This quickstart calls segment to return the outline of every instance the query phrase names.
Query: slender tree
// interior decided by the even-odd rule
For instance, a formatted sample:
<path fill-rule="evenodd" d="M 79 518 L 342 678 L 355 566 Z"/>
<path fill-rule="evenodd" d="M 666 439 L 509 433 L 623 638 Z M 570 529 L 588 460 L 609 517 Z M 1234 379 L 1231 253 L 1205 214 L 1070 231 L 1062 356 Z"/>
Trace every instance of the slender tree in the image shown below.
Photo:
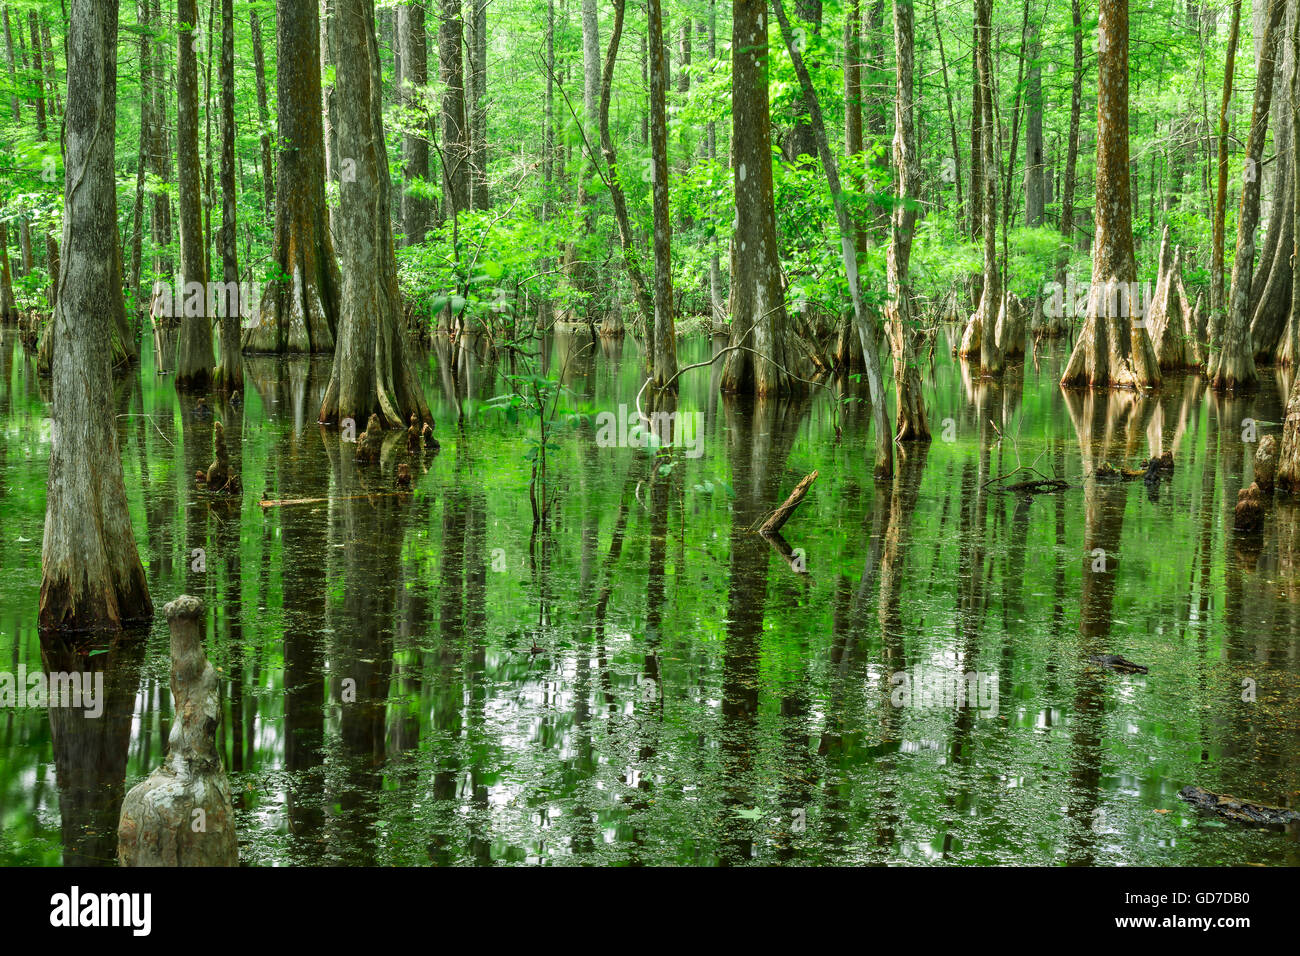
<path fill-rule="evenodd" d="M 214 386 L 217 390 L 230 392 L 243 389 L 243 377 L 240 326 L 243 309 L 237 251 L 237 193 L 235 159 L 236 137 L 234 114 L 234 35 L 233 0 L 221 0 L 220 107 L 220 174 L 222 197 L 222 218 L 219 240 L 224 288 L 216 298 L 219 316 L 220 363 L 214 371 Z"/>
<path fill-rule="evenodd" d="M 1217 350 L 1222 333 L 1224 306 L 1224 254 L 1228 173 L 1228 110 L 1231 97 L 1240 22 L 1241 0 L 1234 0 L 1225 65 L 1224 82 L 1219 118 L 1217 175 L 1217 188 L 1212 235 L 1210 303 L 1210 347 Z"/>
<path fill-rule="evenodd" d="M 422 389 L 410 363 L 400 321 L 401 312 L 393 239 L 389 216 L 391 188 L 382 122 L 382 92 L 373 0 L 338 0 L 337 40 L 338 44 L 337 85 L 340 157 L 356 161 L 352 175 L 343 175 L 340 187 L 340 248 L 343 267 L 342 305 L 333 366 L 319 414 L 321 423 L 337 425 L 349 417 L 360 424 L 376 413 L 387 426 L 402 426 L 412 414 L 425 423 L 433 421 Z"/>
<path fill-rule="evenodd" d="M 1098 101 L 1094 262 L 1086 322 L 1060 381 L 1066 386 L 1145 388 L 1159 386 L 1161 378 L 1152 344 L 1134 293 L 1137 276 L 1133 242 L 1129 150 L 1129 21 L 1128 0 L 1101 0 L 1098 33 Z"/>
<path fill-rule="evenodd" d="M 250 7 L 250 28 L 255 75 L 258 110 L 259 138 L 262 172 L 262 182 L 264 201 L 264 212 L 268 222 L 275 223 L 275 187 L 265 64 L 261 22 L 256 7 Z"/>
<path fill-rule="evenodd" d="M 798 392 L 803 388 L 790 369 L 794 355 L 787 330 L 788 320 L 780 278 L 779 251 L 776 240 L 770 121 L 768 101 L 768 52 L 766 0 L 732 0 L 732 163 L 736 216 L 731 248 L 731 344 L 738 347 L 727 354 L 721 382 L 722 391 L 772 395 Z"/>
<path fill-rule="evenodd" d="M 176 387 L 185 390 L 207 391 L 215 362 L 210 322 L 207 311 L 207 279 L 201 196 L 201 175 L 198 139 L 198 71 L 196 49 L 201 37 L 196 0 L 178 0 L 177 133 L 178 202 L 180 217 L 181 286 L 174 294 L 182 317 L 176 348 Z"/>
<path fill-rule="evenodd" d="M 1217 391 L 1251 389 L 1257 386 L 1258 379 L 1250 333 L 1250 297 L 1256 247 L 1255 235 L 1260 213 L 1260 184 L 1264 146 L 1267 135 L 1275 65 L 1279 48 L 1277 40 L 1287 0 L 1269 0 L 1267 25 L 1260 57 L 1253 103 L 1251 125 L 1247 140 L 1245 165 L 1238 217 L 1237 238 L 1229 296 L 1221 339 L 1214 343 L 1207 369 L 1211 388 Z"/>
<path fill-rule="evenodd" d="M 889 478 L 893 472 L 893 436 L 888 424 L 883 383 L 874 331 L 870 326 L 861 288 L 858 268 L 855 230 L 844 200 L 837 161 L 831 151 L 819 100 L 783 6 L 782 0 L 773 0 L 773 8 L 776 15 L 809 112 L 817 148 L 834 206 L 840 241 L 841 257 L 849 289 L 854 322 L 863 354 L 876 434 L 874 472 L 876 479 Z"/>
<path fill-rule="evenodd" d="M 320 21 L 315 5 L 294 0 L 279 0 L 277 7 L 277 94 L 278 156 L 273 253 L 277 274 L 265 284 L 256 321 L 244 332 L 243 349 L 250 352 L 330 352 L 335 346 L 342 283 L 331 239 L 325 194 L 325 146 L 322 110 L 302 106 L 322 102 L 320 59 Z M 347 156 L 340 178 L 351 178 L 357 159 Z"/>
<path fill-rule="evenodd" d="M 676 341 L 673 312 L 673 292 L 671 258 L 671 240 L 672 228 L 669 210 L 666 99 L 668 80 L 664 54 L 662 0 L 648 0 L 648 25 L 650 49 L 651 106 L 652 192 L 655 267 L 653 344 L 651 357 L 653 382 L 658 389 L 674 385 L 677 374 Z"/>
<path fill-rule="evenodd" d="M 407 111 L 407 130 L 403 136 L 403 175 L 407 182 L 401 197 L 403 230 L 406 245 L 422 242 L 431 217 L 428 202 L 411 188 L 410 180 L 426 181 L 429 176 L 429 145 L 418 120 L 423 116 L 423 91 L 428 82 L 425 4 L 419 0 L 413 0 L 399 9 L 399 34 L 401 42 L 404 87 L 402 99 Z"/>
<path fill-rule="evenodd" d="M 893 155 L 898 185 L 897 199 L 891 218 L 891 234 L 887 257 L 887 276 L 888 296 L 885 312 L 892 352 L 897 406 L 895 430 L 897 441 L 930 441 L 920 373 L 915 356 L 915 302 L 909 279 L 910 256 L 916 219 L 920 173 L 914 118 L 914 17 L 913 0 L 893 0 L 896 73 L 896 107 Z"/>
<path fill-rule="evenodd" d="M 443 95 L 441 105 L 441 126 L 442 140 L 440 158 L 447 212 L 452 218 L 470 207 L 469 169 L 471 148 L 466 112 L 463 55 L 463 23 L 460 13 L 460 0 L 441 0 L 441 18 L 439 28 L 439 61 Z"/>
<path fill-rule="evenodd" d="M 960 347 L 960 354 L 965 357 L 979 356 L 980 375 L 998 378 L 1004 371 L 1005 359 L 996 335 L 996 326 L 1002 303 L 1002 283 L 997 258 L 997 171 L 994 141 L 995 129 L 992 93 L 992 57 L 991 0 L 976 0 L 976 91 L 979 104 L 980 129 L 978 134 L 981 173 L 978 180 L 978 198 L 981 211 L 979 235 L 982 240 L 984 262 L 978 307 L 968 320 Z"/>

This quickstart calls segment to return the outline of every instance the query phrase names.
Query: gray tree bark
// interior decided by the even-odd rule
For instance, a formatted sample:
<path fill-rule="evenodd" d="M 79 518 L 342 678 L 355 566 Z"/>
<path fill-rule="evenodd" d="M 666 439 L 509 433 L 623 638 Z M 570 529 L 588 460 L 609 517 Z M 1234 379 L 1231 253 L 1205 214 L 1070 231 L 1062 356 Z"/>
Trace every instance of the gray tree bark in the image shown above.
<path fill-rule="evenodd" d="M 57 278 L 62 288 L 52 321 L 52 441 L 42 553 L 42 574 L 38 621 L 43 630 L 115 629 L 151 618 L 153 609 L 136 545 L 126 497 L 112 397 L 110 362 L 110 319 L 104 307 L 105 295 L 121 295 L 112 277 L 116 229 L 114 169 L 118 4 L 109 0 L 71 0 L 67 46 L 69 108 L 65 123 L 64 266 Z"/>
<path fill-rule="evenodd" d="M 405 425 L 413 414 L 422 422 L 433 424 L 429 408 L 408 357 L 406 341 L 401 332 L 401 311 L 392 234 L 388 213 L 390 188 L 382 119 L 382 92 L 373 0 L 338 0 L 338 61 L 337 84 L 340 156 L 355 160 L 354 176 L 344 175 L 340 187 L 340 245 L 344 279 L 340 317 L 334 362 L 319 414 L 320 422 L 337 426 L 348 417 L 360 423 L 376 413 L 388 427 Z"/>
<path fill-rule="evenodd" d="M 198 73 L 195 46 L 199 38 L 196 0 L 178 0 L 177 127 L 178 200 L 180 219 L 181 287 L 175 291 L 175 298 L 183 303 L 182 314 L 176 348 L 175 375 L 176 387 L 183 390 L 206 391 L 210 385 L 215 360 L 210 322 L 207 312 L 207 280 L 201 198 L 201 174 L 198 138 Z"/>

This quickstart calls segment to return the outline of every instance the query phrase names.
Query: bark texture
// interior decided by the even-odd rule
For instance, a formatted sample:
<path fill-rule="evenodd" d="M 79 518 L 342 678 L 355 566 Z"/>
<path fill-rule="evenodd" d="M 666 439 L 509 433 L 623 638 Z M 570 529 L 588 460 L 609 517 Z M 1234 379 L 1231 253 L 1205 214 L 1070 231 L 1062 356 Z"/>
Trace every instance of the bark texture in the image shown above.
<path fill-rule="evenodd" d="M 1210 387 L 1216 391 L 1253 389 L 1258 385 L 1258 379 L 1250 333 L 1250 297 L 1256 247 L 1255 235 L 1260 213 L 1260 186 L 1263 152 L 1267 133 L 1278 46 L 1276 42 L 1287 0 L 1270 0 L 1267 26 L 1260 58 L 1253 103 L 1251 124 L 1246 146 L 1245 168 L 1238 217 L 1238 232 L 1227 308 L 1220 340 L 1210 343 L 1213 349 L 1207 369 Z"/>
<path fill-rule="evenodd" d="M 1151 341 L 1134 296 L 1136 275 L 1131 216 L 1128 102 L 1129 71 L 1128 66 L 1129 29 L 1127 0 L 1101 0 L 1099 21 L 1098 98 L 1094 264 L 1086 322 L 1060 381 L 1064 386 L 1142 388 L 1159 386 L 1160 375 Z"/>
<path fill-rule="evenodd" d="M 341 313 L 333 367 L 319 414 L 321 423 L 337 424 L 347 417 L 359 422 L 376 413 L 388 427 L 405 425 L 413 413 L 423 422 L 433 421 L 425 397 L 408 359 L 407 344 L 401 332 L 401 313 L 389 209 L 390 186 L 382 123 L 382 102 L 373 0 L 339 0 L 337 32 L 339 54 L 337 80 L 340 156 L 355 158 L 355 176 L 345 176 L 340 185 L 340 235 L 344 277 Z"/>
<path fill-rule="evenodd" d="M 897 441 L 930 441 L 920 373 L 915 356 L 917 345 L 915 302 L 909 279 L 909 263 L 917 212 L 917 191 L 920 175 L 913 110 L 914 68 L 914 16 L 912 0 L 897 0 L 894 4 L 894 31 L 896 63 L 895 133 L 893 143 L 893 158 L 898 183 L 897 202 L 891 217 L 891 234 L 887 257 L 888 298 L 884 309 L 893 358 L 893 372 L 897 404 L 895 434 Z"/>
<path fill-rule="evenodd" d="M 140 867 L 238 866 L 238 852 L 231 789 L 222 765 L 216 739 L 221 710 L 217 675 L 203 649 L 204 608 L 202 600 L 184 594 L 164 607 L 171 633 L 171 691 L 175 710 L 164 763 L 125 796 L 118 828 L 120 865 Z"/>
<path fill-rule="evenodd" d="M 233 0 L 221 0 L 222 31 L 220 66 L 220 177 L 222 196 L 222 220 L 219 240 L 223 279 L 227 290 L 236 290 L 233 295 L 223 294 L 217 298 L 219 323 L 220 363 L 214 371 L 214 388 L 223 392 L 243 391 L 243 369 L 240 328 L 243 309 L 239 287 L 236 222 L 237 192 L 235 160 L 234 84 L 234 37 Z"/>
<path fill-rule="evenodd" d="M 71 0 L 68 39 L 68 108 L 65 133 L 64 266 L 59 275 L 61 291 L 52 322 L 52 442 L 42 554 L 39 624 L 43 630 L 117 629 L 128 623 L 149 620 L 153 611 L 128 512 L 113 404 L 110 365 L 110 319 L 104 307 L 104 291 L 121 291 L 112 281 L 116 229 L 114 170 L 118 5 L 110 0 Z"/>
<path fill-rule="evenodd" d="M 793 358 L 786 330 L 788 322 L 780 276 L 779 252 L 776 240 L 768 86 L 767 3 L 763 0 L 733 0 L 732 67 L 732 101 L 733 117 L 732 162 L 736 212 L 731 249 L 731 345 L 744 347 L 728 352 L 721 381 L 722 391 L 770 395 L 794 393 L 802 389 L 790 370 Z"/>
<path fill-rule="evenodd" d="M 180 223 L 181 287 L 175 291 L 184 304 L 176 347 L 175 378 L 177 389 L 207 391 L 215 361 L 210 323 L 207 311 L 207 280 L 201 198 L 201 175 L 198 139 L 198 72 L 195 45 L 199 38 L 196 0 L 178 0 L 177 125 L 178 202 Z"/>
<path fill-rule="evenodd" d="M 671 263 L 671 226 L 668 187 L 666 96 L 668 79 L 664 53 L 662 0 L 648 0 L 651 91 L 650 126 L 652 161 L 652 181 L 654 272 L 654 320 L 651 356 L 653 384 L 658 388 L 666 388 L 677 375 L 676 342 L 673 311 L 673 293 Z"/>
<path fill-rule="evenodd" d="M 325 152 L 322 110 L 302 108 L 304 103 L 322 103 L 320 21 L 314 4 L 280 0 L 277 6 L 277 65 L 278 175 L 276 182 L 274 255 L 278 277 L 265 283 L 256 320 L 243 333 L 243 349 L 249 352 L 330 352 L 335 346 L 342 284 L 329 229 L 329 214 L 325 196 Z M 351 178 L 356 161 L 340 170 L 341 179 Z"/>

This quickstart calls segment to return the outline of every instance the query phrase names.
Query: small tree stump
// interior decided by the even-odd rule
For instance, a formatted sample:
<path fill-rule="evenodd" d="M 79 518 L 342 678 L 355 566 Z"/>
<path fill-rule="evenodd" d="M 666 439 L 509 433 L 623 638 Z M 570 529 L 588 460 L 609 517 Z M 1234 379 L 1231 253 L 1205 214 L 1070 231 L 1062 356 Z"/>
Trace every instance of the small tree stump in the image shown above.
<path fill-rule="evenodd" d="M 366 430 L 357 439 L 357 449 L 355 460 L 364 464 L 377 464 L 380 460 L 383 443 L 383 429 L 378 414 L 372 413 L 369 418 Z"/>
<path fill-rule="evenodd" d="M 1278 445 L 1274 435 L 1265 435 L 1260 440 L 1254 458 L 1254 481 L 1265 495 L 1269 495 L 1273 493 L 1278 460 Z"/>
<path fill-rule="evenodd" d="M 1257 483 L 1253 483 L 1247 488 L 1241 489 L 1238 494 L 1238 501 L 1234 511 L 1234 529 L 1239 532 L 1254 533 L 1263 529 L 1265 512 L 1263 496 Z"/>
<path fill-rule="evenodd" d="M 203 602 L 185 594 L 163 608 L 171 630 L 171 684 L 175 713 L 164 763 L 128 793 L 123 803 L 118 830 L 118 860 L 124 866 L 236 866 L 239 862 L 230 788 L 215 744 L 220 710 L 216 673 L 204 653 L 201 637 Z"/>

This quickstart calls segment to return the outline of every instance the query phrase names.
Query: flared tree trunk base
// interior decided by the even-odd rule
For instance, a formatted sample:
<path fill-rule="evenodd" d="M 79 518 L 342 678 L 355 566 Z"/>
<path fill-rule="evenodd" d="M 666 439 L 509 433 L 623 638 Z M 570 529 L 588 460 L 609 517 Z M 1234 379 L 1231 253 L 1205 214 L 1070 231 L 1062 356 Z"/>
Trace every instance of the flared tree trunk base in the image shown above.
<path fill-rule="evenodd" d="M 338 296 L 331 291 L 338 288 L 338 277 L 318 274 L 295 256 L 296 261 L 287 282 L 268 282 L 264 290 L 257 322 L 243 332 L 242 349 L 248 353 L 328 353 L 334 351 Z"/>

